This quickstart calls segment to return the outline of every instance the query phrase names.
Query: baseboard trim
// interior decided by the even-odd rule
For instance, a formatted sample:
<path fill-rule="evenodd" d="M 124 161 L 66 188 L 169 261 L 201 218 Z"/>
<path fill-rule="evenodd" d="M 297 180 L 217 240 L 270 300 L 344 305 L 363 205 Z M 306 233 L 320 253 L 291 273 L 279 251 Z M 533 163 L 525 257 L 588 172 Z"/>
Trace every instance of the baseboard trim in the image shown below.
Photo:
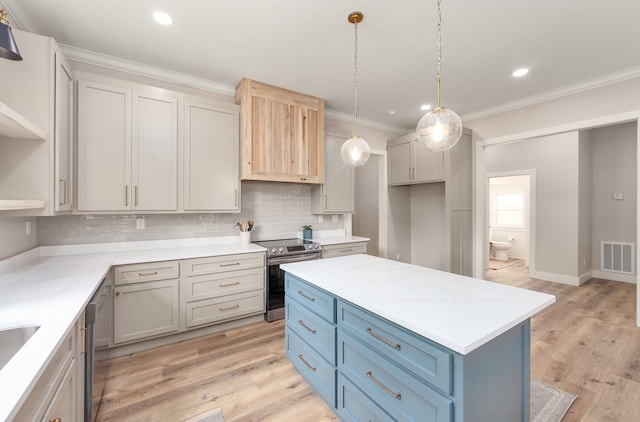
<path fill-rule="evenodd" d="M 592 278 L 595 278 L 616 281 L 623 282 L 633 284 L 637 284 L 637 276 L 608 272 L 597 270 L 592 270 L 591 273 Z"/>
<path fill-rule="evenodd" d="M 577 286 L 581 285 L 580 277 L 570 276 L 558 274 L 536 271 L 530 271 L 529 276 L 533 278 L 541 280 L 554 282 L 568 285 Z"/>

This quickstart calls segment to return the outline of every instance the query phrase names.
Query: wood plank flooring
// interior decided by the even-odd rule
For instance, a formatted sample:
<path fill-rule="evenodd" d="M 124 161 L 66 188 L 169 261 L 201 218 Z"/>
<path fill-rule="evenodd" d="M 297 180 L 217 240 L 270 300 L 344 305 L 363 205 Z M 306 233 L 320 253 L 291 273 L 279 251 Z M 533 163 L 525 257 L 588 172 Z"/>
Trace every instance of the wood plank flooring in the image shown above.
<path fill-rule="evenodd" d="M 226 422 L 239 421 L 338 421 L 337 417 L 313 392 L 291 366 L 284 353 L 284 321 L 270 323 L 263 322 L 175 344 L 112 359 L 105 392 L 98 417 L 99 421 L 180 421 L 218 407 L 222 408 Z M 640 329 L 635 327 L 635 285 L 595 279 L 576 287 L 530 279 L 521 262 L 500 270 L 489 270 L 486 279 L 556 295 L 558 301 L 532 319 L 532 376 L 579 395 L 562 422 L 585 421 L 614 421 L 619 422 L 640 420 Z"/>

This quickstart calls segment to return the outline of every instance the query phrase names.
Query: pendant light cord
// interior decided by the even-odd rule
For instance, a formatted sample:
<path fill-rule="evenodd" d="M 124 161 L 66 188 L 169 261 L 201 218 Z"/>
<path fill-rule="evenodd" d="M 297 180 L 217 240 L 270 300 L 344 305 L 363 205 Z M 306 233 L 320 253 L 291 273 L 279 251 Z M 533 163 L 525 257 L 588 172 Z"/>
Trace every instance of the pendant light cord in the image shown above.
<path fill-rule="evenodd" d="M 358 23 L 356 20 L 354 23 L 354 121 L 353 138 L 357 137 L 357 118 L 358 114 L 357 105 L 357 97 L 358 77 L 357 79 L 358 71 Z"/>
<path fill-rule="evenodd" d="M 437 109 L 440 109 L 440 80 L 442 47 L 441 42 L 441 0 L 437 0 L 437 61 L 437 72 L 436 77 L 437 81 Z"/>

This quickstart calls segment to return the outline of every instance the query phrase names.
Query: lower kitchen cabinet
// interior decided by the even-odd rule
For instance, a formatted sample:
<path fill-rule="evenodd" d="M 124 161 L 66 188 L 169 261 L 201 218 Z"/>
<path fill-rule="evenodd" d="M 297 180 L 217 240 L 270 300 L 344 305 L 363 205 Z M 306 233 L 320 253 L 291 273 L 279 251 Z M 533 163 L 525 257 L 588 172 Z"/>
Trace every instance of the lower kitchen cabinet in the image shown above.
<path fill-rule="evenodd" d="M 179 331 L 179 280 L 175 279 L 120 285 L 116 285 L 114 293 L 114 344 L 124 343 Z"/>
<path fill-rule="evenodd" d="M 462 355 L 415 333 L 363 308 L 357 306 L 288 273 L 285 278 L 287 299 L 286 352 L 294 367 L 324 401 L 333 408 L 342 421 L 411 421 L 434 422 L 469 421 L 480 422 L 513 421 L 529 422 L 529 387 L 530 323 L 528 319 L 466 355 Z M 328 325 L 336 336 L 326 336 L 322 330 L 323 325 Z M 335 356 L 335 364 L 326 356 Z"/>
<path fill-rule="evenodd" d="M 83 419 L 84 393 L 84 332 L 80 330 L 84 325 L 84 312 L 76 321 L 71 331 L 62 342 L 60 346 L 54 353 L 53 357 L 15 417 L 14 421 L 79 421 Z"/>
<path fill-rule="evenodd" d="M 322 258 L 328 258 L 340 256 L 344 256 L 358 254 L 367 254 L 367 241 L 364 242 L 353 242 L 340 244 L 326 245 L 322 245 Z"/>

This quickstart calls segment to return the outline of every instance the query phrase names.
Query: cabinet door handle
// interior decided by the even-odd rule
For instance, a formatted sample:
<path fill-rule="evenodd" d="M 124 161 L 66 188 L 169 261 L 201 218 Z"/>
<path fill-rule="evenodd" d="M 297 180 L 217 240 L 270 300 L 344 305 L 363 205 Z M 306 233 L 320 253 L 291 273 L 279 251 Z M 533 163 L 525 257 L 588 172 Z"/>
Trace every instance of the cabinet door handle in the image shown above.
<path fill-rule="evenodd" d="M 138 206 L 138 187 L 136 184 L 134 187 L 134 206 Z"/>
<path fill-rule="evenodd" d="M 316 367 L 313 367 L 304 359 L 302 354 L 299 354 L 298 357 L 310 370 L 314 372 L 316 371 Z"/>
<path fill-rule="evenodd" d="M 235 205 L 233 205 L 237 207 L 238 205 L 238 189 L 235 189 Z"/>
<path fill-rule="evenodd" d="M 328 199 L 326 193 L 324 196 L 324 209 L 327 210 L 328 206 Z"/>
<path fill-rule="evenodd" d="M 83 335 L 84 341 L 84 347 L 83 352 L 80 353 L 82 354 L 86 354 L 87 352 L 88 343 L 87 334 L 87 328 L 85 327 L 81 327 L 80 329 Z"/>
<path fill-rule="evenodd" d="M 368 371 L 366 374 L 367 377 L 379 387 L 385 391 L 385 392 L 391 396 L 396 399 L 400 399 L 401 397 L 401 392 L 395 393 L 374 377 L 373 376 L 371 371 Z"/>
<path fill-rule="evenodd" d="M 64 179 L 59 179 L 59 183 L 62 183 L 63 187 L 63 201 L 58 203 L 60 204 L 58 205 L 66 205 L 67 203 L 67 181 Z"/>
<path fill-rule="evenodd" d="M 223 264 L 219 264 L 220 267 L 222 267 L 237 266 L 241 264 L 239 262 L 235 262 L 233 263 Z"/>
<path fill-rule="evenodd" d="M 375 338 L 381 341 L 391 347 L 396 349 L 400 349 L 402 345 L 395 343 L 397 344 L 394 344 L 388 340 L 373 332 L 371 328 L 366 328 L 366 332 L 371 335 Z"/>
<path fill-rule="evenodd" d="M 128 185 L 125 185 L 125 206 L 129 206 L 128 201 Z"/>
<path fill-rule="evenodd" d="M 309 327 L 302 321 L 304 320 L 299 320 L 298 323 L 304 328 L 311 333 L 315 335 L 317 331 L 316 330 Z"/>
<path fill-rule="evenodd" d="M 241 283 L 237 281 L 235 282 L 224 284 L 219 284 L 219 287 L 228 287 L 238 285 Z"/>
<path fill-rule="evenodd" d="M 340 252 L 351 252 L 354 250 L 351 248 L 347 249 L 340 249 Z"/>
<path fill-rule="evenodd" d="M 239 303 L 234 306 L 223 308 L 219 308 L 219 311 L 226 311 L 236 309 L 240 307 Z"/>
<path fill-rule="evenodd" d="M 138 272 L 139 276 L 150 276 L 157 275 L 158 273 L 158 271 L 152 271 L 154 272 L 149 272 L 143 273 L 145 272 Z"/>
<path fill-rule="evenodd" d="M 312 302 L 315 302 L 315 298 L 305 295 L 302 290 L 299 290 L 297 293 L 306 299 Z"/>

